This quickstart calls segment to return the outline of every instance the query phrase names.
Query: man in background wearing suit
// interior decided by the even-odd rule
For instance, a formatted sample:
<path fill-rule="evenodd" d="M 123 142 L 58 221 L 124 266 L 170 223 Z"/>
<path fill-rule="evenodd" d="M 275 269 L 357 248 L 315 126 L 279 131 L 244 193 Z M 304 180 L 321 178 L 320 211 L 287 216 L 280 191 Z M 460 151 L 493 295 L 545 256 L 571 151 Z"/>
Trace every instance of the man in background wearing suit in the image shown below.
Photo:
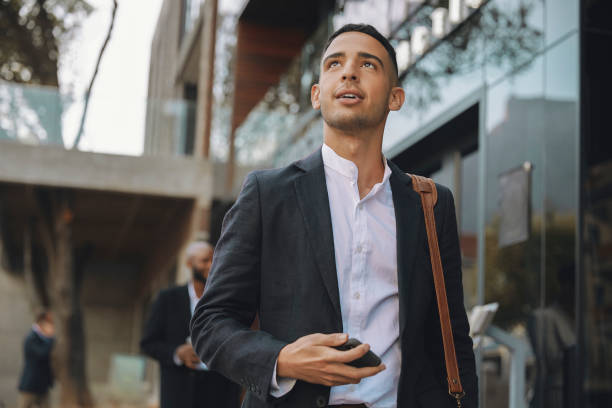
<path fill-rule="evenodd" d="M 53 375 L 51 367 L 51 352 L 53 347 L 55 330 L 52 315 L 47 310 L 38 314 L 36 320 L 31 329 L 24 342 L 24 368 L 20 379 L 18 388 L 19 392 L 19 408 L 45 408 L 49 407 L 49 390 L 53 384 Z"/>
<path fill-rule="evenodd" d="M 382 139 L 388 114 L 401 108 L 405 94 L 399 83 L 395 51 L 384 36 L 369 25 L 346 25 L 331 36 L 323 53 L 319 82 L 310 89 L 313 108 L 322 110 L 324 145 L 310 156 L 281 169 L 257 171 L 248 175 L 238 199 L 226 216 L 213 263 L 209 285 L 192 318 L 191 328 L 196 352 L 209 366 L 248 388 L 244 406 L 250 408 L 366 407 L 371 408 L 452 408 L 458 405 L 448 394 L 443 348 L 421 202 L 409 177 L 382 155 Z M 461 381 L 467 394 L 462 406 L 472 408 L 477 407 L 477 379 L 468 323 L 463 302 L 461 259 L 453 198 L 449 189 L 439 185 L 435 216 Z M 370 349 L 381 357 L 382 365 L 358 368 L 346 364 L 364 355 Z M 350 335 L 364 344 L 347 351 L 336 350 Z M 248 329 L 257 313 L 259 317 L 260 331 Z"/>
<path fill-rule="evenodd" d="M 186 250 L 186 264 L 192 273 L 192 278 L 187 285 L 174 287 L 161 291 L 152 306 L 149 318 L 146 323 L 140 344 L 143 352 L 159 362 L 161 371 L 161 393 L 160 404 L 161 408 L 233 408 L 238 404 L 238 387 L 222 376 L 209 370 L 196 355 L 191 344 L 189 334 L 189 322 L 196 304 L 203 294 L 213 257 L 213 247 L 205 242 L 193 242 Z"/>

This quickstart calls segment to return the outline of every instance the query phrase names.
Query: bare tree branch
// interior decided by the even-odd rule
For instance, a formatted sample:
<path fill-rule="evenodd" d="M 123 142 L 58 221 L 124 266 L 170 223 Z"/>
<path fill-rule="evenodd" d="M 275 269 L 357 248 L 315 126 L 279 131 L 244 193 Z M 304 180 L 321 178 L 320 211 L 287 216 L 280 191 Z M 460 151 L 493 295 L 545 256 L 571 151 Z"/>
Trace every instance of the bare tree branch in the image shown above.
<path fill-rule="evenodd" d="M 89 101 L 91 93 L 99 68 L 102 58 L 108 43 L 111 37 L 112 32 L 115 20 L 116 13 L 118 6 L 118 0 L 113 0 L 113 8 L 110 25 L 107 34 L 106 38 L 99 53 L 97 62 L 87 91 L 85 95 L 85 102 L 80 124 L 77 136 L 71 149 L 76 149 L 82 137 L 85 122 L 88 108 Z"/>

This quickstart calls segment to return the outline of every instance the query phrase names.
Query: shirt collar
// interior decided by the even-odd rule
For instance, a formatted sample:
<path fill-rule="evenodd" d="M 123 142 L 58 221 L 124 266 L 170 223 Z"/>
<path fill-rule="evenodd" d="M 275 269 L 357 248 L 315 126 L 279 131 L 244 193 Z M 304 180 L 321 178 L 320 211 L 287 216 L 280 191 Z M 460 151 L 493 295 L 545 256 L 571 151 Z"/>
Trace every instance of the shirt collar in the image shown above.
<path fill-rule="evenodd" d="M 334 150 L 324 143 L 322 147 L 322 157 L 324 166 L 328 167 L 336 172 L 353 181 L 356 181 L 358 176 L 358 168 L 353 162 L 338 155 Z M 387 182 L 391 174 L 391 170 L 383 154 L 382 158 L 384 165 L 384 172 L 383 177 L 380 183 L 376 183 L 382 185 Z"/>

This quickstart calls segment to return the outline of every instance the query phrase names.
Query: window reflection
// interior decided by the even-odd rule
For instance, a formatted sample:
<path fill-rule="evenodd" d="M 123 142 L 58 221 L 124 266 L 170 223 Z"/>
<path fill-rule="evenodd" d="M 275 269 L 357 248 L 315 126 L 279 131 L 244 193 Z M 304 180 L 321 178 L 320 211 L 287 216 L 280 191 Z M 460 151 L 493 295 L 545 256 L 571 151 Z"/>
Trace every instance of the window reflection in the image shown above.
<path fill-rule="evenodd" d="M 470 309 L 478 303 L 478 273 L 477 218 L 478 205 L 477 200 L 478 195 L 477 191 L 478 187 L 478 165 L 479 155 L 477 150 L 461 157 L 461 206 L 458 211 L 459 217 L 460 239 L 462 253 L 463 277 L 466 308 Z"/>
<path fill-rule="evenodd" d="M 485 293 L 487 302 L 495 301 L 501 304 L 494 323 L 530 345 L 534 356 L 528 363 L 526 375 L 528 388 L 525 397 L 531 407 L 562 407 L 569 402 L 572 381 L 575 376 L 576 335 L 575 330 L 575 246 L 577 203 L 577 88 L 578 74 L 576 56 L 578 52 L 576 35 L 538 57 L 529 67 L 502 81 L 489 91 L 487 150 L 487 197 L 485 273 Z M 533 164 L 529 203 L 531 209 L 529 233 L 525 241 L 503 246 L 498 242 L 501 214 L 499 175 L 525 162 Z"/>
<path fill-rule="evenodd" d="M 486 66 L 494 68 L 498 73 L 506 73 L 529 62 L 541 47 L 542 41 L 541 24 L 537 24 L 532 17 L 541 7 L 540 1 L 520 2 L 497 1 L 489 3 L 473 13 L 463 24 L 459 24 L 443 41 L 432 44 L 431 51 L 401 75 L 405 89 L 409 90 L 407 104 L 411 109 L 424 110 L 443 98 L 442 92 L 448 91 L 445 82 L 452 78 L 478 71 Z M 422 8 L 412 22 L 395 34 L 393 39 L 398 43 L 409 36 L 417 26 L 431 26 L 431 14 L 434 9 L 433 5 Z"/>

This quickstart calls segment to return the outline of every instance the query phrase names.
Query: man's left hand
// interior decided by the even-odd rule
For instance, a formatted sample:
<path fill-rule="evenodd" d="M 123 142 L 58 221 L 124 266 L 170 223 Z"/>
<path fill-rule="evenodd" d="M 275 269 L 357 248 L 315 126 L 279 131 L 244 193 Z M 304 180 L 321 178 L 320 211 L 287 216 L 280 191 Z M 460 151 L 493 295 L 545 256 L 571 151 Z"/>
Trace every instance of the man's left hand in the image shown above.
<path fill-rule="evenodd" d="M 192 369 L 196 369 L 201 362 L 197 355 L 190 344 L 187 343 L 180 346 L 176 349 L 176 354 L 181 361 L 188 367 Z"/>

